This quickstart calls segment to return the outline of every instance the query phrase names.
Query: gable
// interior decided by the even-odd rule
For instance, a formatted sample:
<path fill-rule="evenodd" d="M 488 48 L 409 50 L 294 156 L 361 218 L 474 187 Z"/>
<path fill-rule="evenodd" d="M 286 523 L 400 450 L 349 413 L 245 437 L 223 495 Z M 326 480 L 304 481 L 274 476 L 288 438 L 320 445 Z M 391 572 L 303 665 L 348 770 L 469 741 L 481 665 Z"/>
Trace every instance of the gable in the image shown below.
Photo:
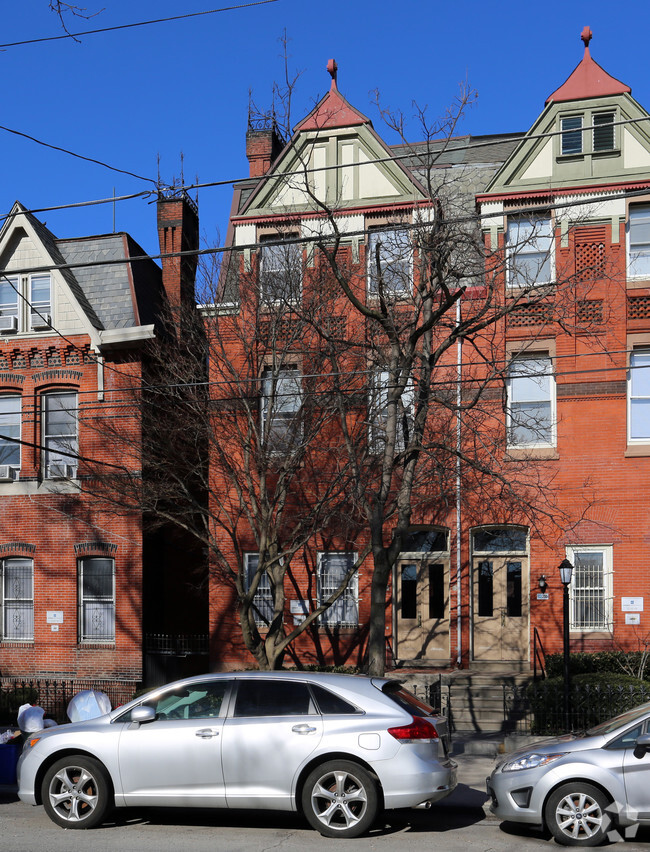
<path fill-rule="evenodd" d="M 618 95 L 572 101 L 550 102 L 516 150 L 499 171 L 487 189 L 486 193 L 532 192 L 552 189 L 575 188 L 603 183 L 622 183 L 647 177 L 647 171 L 650 166 L 650 124 L 647 113 L 627 92 Z M 614 114 L 614 143 L 611 150 L 593 150 L 593 126 L 599 115 Z M 561 151 L 563 119 L 576 117 L 583 121 L 580 135 L 582 151 L 569 155 Z"/>
<path fill-rule="evenodd" d="M 253 192 L 242 215 L 260 217 L 319 211 L 319 203 L 334 209 L 348 208 L 424 199 L 424 192 L 403 167 L 392 158 L 388 149 L 370 127 L 367 125 L 297 133 L 284 155 Z"/>

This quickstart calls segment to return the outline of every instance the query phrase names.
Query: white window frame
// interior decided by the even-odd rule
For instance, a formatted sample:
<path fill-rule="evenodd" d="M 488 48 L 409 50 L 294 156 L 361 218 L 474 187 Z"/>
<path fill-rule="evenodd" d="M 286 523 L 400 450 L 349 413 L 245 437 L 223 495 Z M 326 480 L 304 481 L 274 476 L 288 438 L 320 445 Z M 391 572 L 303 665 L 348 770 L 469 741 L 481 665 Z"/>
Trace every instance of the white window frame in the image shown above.
<path fill-rule="evenodd" d="M 556 446 L 556 388 L 553 359 L 548 352 L 532 352 L 520 355 L 515 355 L 509 364 L 506 384 L 507 392 L 506 426 L 507 430 L 507 447 L 512 448 L 548 448 Z M 518 407 L 537 405 L 548 405 L 550 422 L 548 427 L 549 435 L 548 440 L 533 439 L 528 441 L 513 441 L 513 430 L 523 425 L 514 414 Z M 530 364 L 530 370 L 516 374 L 517 365 Z M 541 372 L 541 362 L 546 362 L 547 372 Z M 548 380 L 548 392 L 544 392 L 543 386 Z M 535 390 L 534 385 L 540 388 L 539 396 Z M 521 385 L 517 387 L 517 381 L 521 381 Z"/>
<path fill-rule="evenodd" d="M 79 451 L 78 406 L 78 395 L 76 391 L 69 390 L 43 392 L 41 401 L 42 421 L 42 460 L 46 478 L 74 478 L 77 474 L 77 461 L 75 457 Z M 66 433 L 56 431 L 50 415 L 56 411 L 63 412 L 73 412 L 71 422 L 75 427 Z M 58 406 L 49 408 L 53 400 L 59 400 Z M 63 406 L 66 396 L 73 405 Z"/>
<path fill-rule="evenodd" d="M 52 282 L 50 274 L 34 274 L 29 276 L 29 311 L 30 317 L 29 326 L 30 330 L 35 330 L 33 326 L 39 326 L 38 330 L 46 330 L 42 326 L 48 325 L 51 321 L 52 305 Z M 38 284 L 47 281 L 47 298 L 35 299 L 35 288 Z"/>
<path fill-rule="evenodd" d="M 388 417 L 388 388 L 390 377 L 390 370 L 375 369 L 371 374 L 371 385 L 369 397 L 369 441 L 371 451 L 375 453 L 383 451 L 386 441 L 386 424 Z M 410 430 L 413 426 L 415 409 L 415 390 L 413 381 L 410 377 L 397 404 L 396 443 L 395 448 L 398 453 L 405 449 L 405 439 L 402 421 L 402 417 L 406 415 Z"/>
<path fill-rule="evenodd" d="M 8 302 L 0 302 L 0 317 L 10 316 L 15 317 L 18 328 L 20 328 L 20 277 L 16 275 L 6 274 L 2 274 L 0 278 L 0 283 L 4 291 L 9 295 L 15 294 L 15 298 Z"/>
<path fill-rule="evenodd" d="M 20 394 L 0 394 L 0 436 L 4 435 L 8 437 L 14 438 L 20 441 L 21 437 L 22 417 L 22 398 Z M 21 444 L 5 441 L 0 437 L 0 465 L 6 465 L 17 470 L 21 469 Z M 6 461 L 4 457 L 4 450 L 12 451 L 12 455 L 17 455 L 17 460 L 11 461 Z M 3 410 L 3 404 L 9 401 L 15 401 L 15 410 Z"/>
<path fill-rule="evenodd" d="M 113 643 L 115 639 L 116 601 L 115 560 L 110 557 L 98 556 L 82 557 L 78 561 L 78 626 L 79 642 L 84 643 Z M 111 588 L 110 593 L 93 593 L 87 590 L 85 586 L 84 573 L 89 564 L 96 562 L 105 562 L 110 569 L 111 581 Z M 97 619 L 99 613 L 108 629 L 94 630 L 89 629 L 89 624 Z"/>
<path fill-rule="evenodd" d="M 39 333 L 50 330 L 52 310 L 52 278 L 50 273 L 36 273 L 28 275 L 1 274 L 0 283 L 4 285 L 5 292 L 9 294 L 15 294 L 15 298 L 8 302 L 0 303 L 0 317 L 13 316 L 16 321 L 15 331 L 19 333 Z M 47 282 L 47 298 L 42 298 L 35 299 L 35 289 L 39 284 L 43 285 Z"/>
<path fill-rule="evenodd" d="M 260 237 L 261 246 L 259 256 L 259 276 L 260 298 L 262 303 L 270 305 L 292 304 L 300 301 L 302 288 L 302 252 L 300 243 L 294 242 L 300 236 L 296 233 L 289 234 L 276 234 Z M 280 287 L 270 287 L 269 283 L 280 278 Z"/>
<path fill-rule="evenodd" d="M 384 295 L 397 298 L 411 296 L 413 292 L 413 247 L 411 230 L 404 226 L 392 225 L 394 226 L 371 228 L 368 233 L 367 250 L 367 283 L 368 295 L 375 298 L 379 296 L 379 291 L 376 258 L 376 247 L 379 243 L 380 262 L 384 279 Z"/>
<path fill-rule="evenodd" d="M 611 545 L 567 546 L 567 557 L 574 567 L 571 583 L 569 588 L 570 604 L 570 630 L 583 633 L 594 632 L 611 632 L 613 625 L 613 549 Z M 594 583 L 589 585 L 581 580 L 580 554 L 602 554 L 602 578 L 599 584 Z M 578 613 L 581 602 L 588 602 L 591 595 L 591 602 L 601 609 L 601 616 L 598 620 L 594 619 L 578 619 Z"/>
<path fill-rule="evenodd" d="M 351 578 L 346 588 L 338 599 L 326 610 L 320 616 L 320 626 L 331 628 L 358 628 L 359 617 L 358 570 Z M 324 582 L 324 569 L 329 558 L 343 557 L 346 563 L 345 574 L 356 562 L 359 554 L 349 551 L 322 551 L 317 554 L 318 562 L 318 606 L 327 600 L 338 587 L 339 583 Z"/>
<path fill-rule="evenodd" d="M 584 139 L 583 135 L 584 117 L 581 113 L 580 115 L 574 115 L 562 116 L 560 119 L 560 152 L 562 156 L 577 156 L 584 153 Z M 578 137 L 578 133 L 580 141 L 579 150 L 570 148 L 573 146 L 567 145 L 568 150 L 565 150 L 565 144 Z M 565 122 L 578 122 L 579 126 L 565 128 Z"/>
<path fill-rule="evenodd" d="M 550 215 L 538 216 L 509 216 L 506 232 L 506 274 L 508 288 L 518 289 L 549 284 L 555 280 L 555 249 L 554 224 Z M 533 263 L 537 268 L 534 276 L 526 271 L 526 265 Z"/>
<path fill-rule="evenodd" d="M 32 558 L 16 557 L 8 557 L 0 560 L 0 603 L 2 614 L 0 625 L 2 641 L 11 642 L 34 641 L 34 570 Z M 13 580 L 13 591 L 9 586 L 11 582 L 8 570 L 13 568 L 24 571 L 27 583 L 18 579 Z M 10 622 L 13 622 L 13 629 L 9 628 Z"/>
<path fill-rule="evenodd" d="M 627 274 L 628 279 L 650 279 L 650 203 L 630 205 L 628 209 L 628 219 L 626 227 L 626 252 Z M 648 229 L 647 240 L 632 243 L 632 233 L 635 219 L 642 220 L 647 220 L 646 228 Z M 638 245 L 638 251 L 633 249 Z"/>
<path fill-rule="evenodd" d="M 645 444 L 650 443 L 650 346 L 644 347 L 633 348 L 630 354 L 629 367 L 627 377 L 627 440 L 629 444 Z M 645 418 L 647 426 L 643 434 L 637 434 L 641 431 L 634 423 L 634 412 L 636 406 L 640 412 L 645 408 L 648 412 Z M 645 381 L 649 387 L 645 388 L 641 385 Z M 640 424 L 644 422 L 643 416 Z"/>
<path fill-rule="evenodd" d="M 267 628 L 273 617 L 274 606 L 273 595 L 268 575 L 264 572 L 260 576 L 256 592 L 252 602 L 254 619 L 257 626 Z M 259 563 L 259 554 L 255 552 L 248 552 L 244 554 L 245 586 L 246 590 L 250 589 L 252 579 L 258 569 Z M 268 621 L 264 620 L 267 615 Z"/>
<path fill-rule="evenodd" d="M 302 436 L 301 412 L 302 404 L 302 376 L 296 365 L 288 364 L 278 369 L 268 366 L 263 369 L 261 384 L 262 391 L 260 404 L 261 426 L 262 437 L 269 451 L 280 453 L 296 447 Z"/>

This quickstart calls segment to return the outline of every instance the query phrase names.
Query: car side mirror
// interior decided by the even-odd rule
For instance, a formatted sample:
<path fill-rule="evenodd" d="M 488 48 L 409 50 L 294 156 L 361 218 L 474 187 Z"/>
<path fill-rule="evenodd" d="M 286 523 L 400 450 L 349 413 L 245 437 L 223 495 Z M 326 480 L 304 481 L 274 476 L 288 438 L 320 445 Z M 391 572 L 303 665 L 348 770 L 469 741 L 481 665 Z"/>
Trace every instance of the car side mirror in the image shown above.
<path fill-rule="evenodd" d="M 156 713 L 154 708 L 148 705 L 142 705 L 135 708 L 131 711 L 131 722 L 144 723 L 153 721 L 156 717 Z"/>
<path fill-rule="evenodd" d="M 636 738 L 635 742 L 634 755 L 638 760 L 644 757 L 648 750 L 650 750 L 650 734 L 646 733 Z"/>

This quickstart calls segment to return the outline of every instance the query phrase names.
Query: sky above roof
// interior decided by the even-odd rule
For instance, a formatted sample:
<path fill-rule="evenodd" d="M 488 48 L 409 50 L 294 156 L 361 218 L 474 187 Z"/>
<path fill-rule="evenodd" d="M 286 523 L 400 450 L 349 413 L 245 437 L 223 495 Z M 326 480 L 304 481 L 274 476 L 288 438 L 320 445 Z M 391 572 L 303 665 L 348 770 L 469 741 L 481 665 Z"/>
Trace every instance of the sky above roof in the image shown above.
<path fill-rule="evenodd" d="M 385 0 L 279 0 L 212 14 L 78 37 L 2 48 L 0 62 L 4 65 L 0 132 L 2 212 L 8 212 L 17 198 L 30 210 L 153 190 L 159 175 L 165 183 L 228 182 L 223 186 L 199 190 L 201 232 L 207 244 L 224 242 L 234 180 L 248 176 L 245 146 L 250 91 L 259 110 L 271 109 L 273 83 L 282 84 L 285 71 L 281 39 L 286 29 L 289 76 L 300 73 L 293 96 L 291 116 L 294 127 L 331 87 L 326 65 L 331 57 L 338 63 L 338 88 L 347 100 L 372 120 L 376 131 L 391 145 L 400 139 L 383 125 L 372 93 L 378 89 L 381 106 L 404 112 L 411 142 L 423 138 L 413 104 L 426 108 L 431 121 L 444 114 L 466 82 L 478 95 L 455 132 L 481 134 L 527 131 L 544 107 L 545 99 L 565 81 L 584 55 L 580 33 L 586 24 L 592 28 L 591 56 L 610 74 L 632 87 L 632 96 L 650 110 L 650 55 L 630 35 L 644 30 L 650 16 L 647 0 L 630 0 L 621 16 L 605 0 L 573 1 L 552 14 L 541 14 L 534 4 L 520 4 L 511 15 L 477 0 L 467 0 L 459 6 L 426 0 L 403 0 L 398 6 Z M 59 238 L 126 230 L 151 255 L 158 252 L 153 196 L 122 202 L 36 213 Z M 111 27 L 217 8 L 213 0 L 76 0 L 95 16 L 87 20 L 66 16 L 70 32 Z M 45 0 L 4 4 L 0 44 L 64 34 Z M 128 175 L 45 147 L 9 129 L 132 173 Z M 219 8 L 237 5 L 237 0 L 225 0 Z"/>

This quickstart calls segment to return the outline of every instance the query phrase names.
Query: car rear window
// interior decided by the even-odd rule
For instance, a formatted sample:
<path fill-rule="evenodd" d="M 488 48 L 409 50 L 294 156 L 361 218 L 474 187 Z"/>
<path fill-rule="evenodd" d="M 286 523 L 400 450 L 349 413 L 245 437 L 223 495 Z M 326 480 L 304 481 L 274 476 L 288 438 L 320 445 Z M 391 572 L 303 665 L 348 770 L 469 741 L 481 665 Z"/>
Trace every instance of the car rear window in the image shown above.
<path fill-rule="evenodd" d="M 434 709 L 429 705 L 420 699 L 396 682 L 384 684 L 381 691 L 388 696 L 403 709 L 415 716 L 428 716 L 435 715 Z"/>
<path fill-rule="evenodd" d="M 306 683 L 278 680 L 264 680 L 252 679 L 239 681 L 234 711 L 234 717 L 254 717 L 316 714 L 317 711 Z"/>

